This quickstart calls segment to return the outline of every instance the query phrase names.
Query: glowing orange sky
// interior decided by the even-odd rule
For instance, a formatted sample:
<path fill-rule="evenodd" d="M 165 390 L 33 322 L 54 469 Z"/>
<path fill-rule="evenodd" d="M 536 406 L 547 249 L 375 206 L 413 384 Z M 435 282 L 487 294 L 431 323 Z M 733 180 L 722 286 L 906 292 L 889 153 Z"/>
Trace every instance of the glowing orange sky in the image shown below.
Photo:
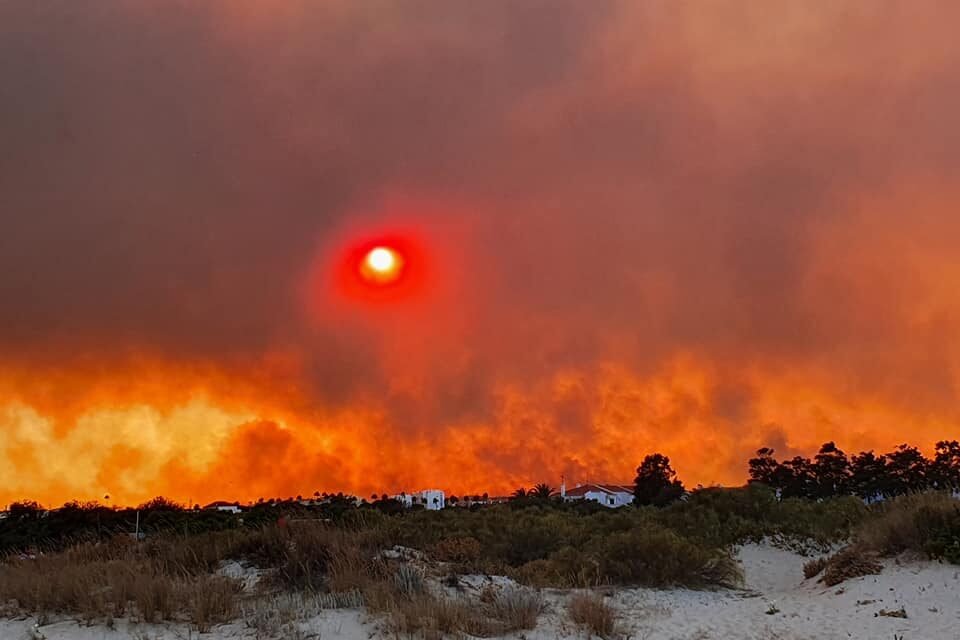
<path fill-rule="evenodd" d="M 347 490 L 363 495 L 436 486 L 457 493 L 501 493 L 536 482 L 628 481 L 645 453 L 665 452 L 688 484 L 744 481 L 747 459 L 759 446 L 774 446 L 780 455 L 808 454 L 827 439 L 850 451 L 960 437 L 960 168 L 958 7 L 900 2 L 650 4 L 630 2 L 419 3 L 409 6 L 291 1 L 281 7 L 252 1 L 198 3 L 173 13 L 149 2 L 39 8 L 31 3 L 0 3 L 0 392 L 0 504 L 28 496 L 52 504 L 75 498 L 134 503 L 162 494 L 185 503 Z M 382 287 L 363 278 L 363 259 L 374 246 L 389 246 L 403 258 L 402 276 Z"/>

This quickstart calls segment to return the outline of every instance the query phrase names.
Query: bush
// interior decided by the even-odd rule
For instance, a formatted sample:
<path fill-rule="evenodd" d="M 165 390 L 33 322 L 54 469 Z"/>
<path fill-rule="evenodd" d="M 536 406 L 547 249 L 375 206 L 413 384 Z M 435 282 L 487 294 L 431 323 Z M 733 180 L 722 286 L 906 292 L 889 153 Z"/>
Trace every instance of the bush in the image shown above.
<path fill-rule="evenodd" d="M 468 535 L 463 537 L 452 537 L 443 539 L 435 545 L 432 550 L 432 556 L 437 560 L 445 562 L 453 562 L 463 564 L 473 563 L 479 558 L 481 550 L 481 545 L 477 539 Z"/>
<path fill-rule="evenodd" d="M 187 612 L 192 623 L 196 625 L 198 631 L 202 633 L 208 632 L 214 624 L 228 622 L 234 615 L 237 608 L 237 601 L 241 588 L 238 581 L 218 576 L 206 576 L 188 584 L 186 594 L 186 602 Z"/>
<path fill-rule="evenodd" d="M 708 488 L 694 491 L 688 500 L 677 503 L 663 510 L 660 518 L 663 523 L 687 537 L 694 538 L 713 546 L 721 546 L 757 542 L 767 537 L 789 541 L 812 541 L 816 547 L 827 547 L 832 543 L 847 539 L 856 526 L 866 517 L 868 510 L 859 499 L 848 497 L 834 498 L 818 502 L 796 498 L 778 501 L 774 492 L 766 486 L 754 483 L 740 489 Z"/>
<path fill-rule="evenodd" d="M 208 575 L 196 576 L 183 573 L 165 573 L 157 569 L 153 558 L 144 556 L 146 549 L 123 543 L 102 548 L 82 546 L 71 552 L 43 556 L 27 561 L 16 561 L 0 566 L 0 601 L 14 603 L 17 610 L 33 613 L 57 613 L 78 616 L 86 621 L 124 615 L 135 615 L 145 622 L 156 622 L 173 619 L 183 611 L 201 628 L 215 622 L 224 621 L 232 615 L 240 587 L 236 580 Z"/>
<path fill-rule="evenodd" d="M 803 566 L 803 574 L 805 579 L 809 579 L 818 575 L 823 571 L 827 564 L 829 558 L 823 557 L 817 558 L 806 562 Z"/>
<path fill-rule="evenodd" d="M 899 496 L 875 507 L 875 516 L 866 522 L 857 533 L 857 538 L 864 547 L 883 555 L 891 555 L 905 551 L 923 552 L 934 558 L 942 558 L 960 565 L 960 503 L 947 492 L 926 492 Z"/>
<path fill-rule="evenodd" d="M 729 550 L 707 547 L 696 543 L 662 526 L 651 523 L 631 530 L 610 535 L 604 543 L 600 543 L 600 573 L 611 582 L 619 584 L 633 584 L 652 587 L 675 586 L 732 585 L 742 581 L 742 572 Z"/>
<path fill-rule="evenodd" d="M 572 621 L 586 629 L 591 633 L 605 639 L 611 638 L 616 634 L 617 626 L 617 612 L 613 607 L 607 604 L 602 596 L 590 593 L 577 593 L 571 597 L 568 603 L 568 613 Z"/>
<path fill-rule="evenodd" d="M 489 605 L 491 617 L 501 622 L 503 626 L 501 633 L 522 630 L 533 630 L 536 626 L 537 620 L 544 607 L 543 599 L 540 594 L 529 589 L 519 588 L 505 588 L 495 594 Z"/>
<path fill-rule="evenodd" d="M 919 513 L 920 528 L 924 533 L 923 549 L 932 558 L 945 560 L 954 564 L 960 564 L 960 507 L 950 512 Z"/>
<path fill-rule="evenodd" d="M 867 550 L 860 546 L 854 545 L 842 550 L 828 559 L 824 567 L 823 575 L 820 581 L 829 586 L 833 586 L 851 578 L 877 574 L 882 570 L 882 565 L 876 560 L 876 554 Z"/>
<path fill-rule="evenodd" d="M 419 570 L 409 565 L 405 564 L 398 567 L 396 571 L 393 575 L 393 584 L 397 592 L 404 597 L 411 598 L 425 591 L 424 579 L 422 574 Z"/>

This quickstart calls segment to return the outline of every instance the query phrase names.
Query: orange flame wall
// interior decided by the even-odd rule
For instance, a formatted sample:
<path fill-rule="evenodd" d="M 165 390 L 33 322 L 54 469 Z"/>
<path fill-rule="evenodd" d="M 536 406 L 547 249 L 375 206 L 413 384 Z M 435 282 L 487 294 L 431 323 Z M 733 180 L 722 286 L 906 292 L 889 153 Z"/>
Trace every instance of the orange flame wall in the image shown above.
<path fill-rule="evenodd" d="M 665 452 L 688 484 L 743 482 L 747 458 L 759 446 L 774 446 L 780 455 L 808 454 L 828 439 L 849 451 L 960 437 L 960 215 L 958 5 L 902 2 L 774 5 L 761 3 L 661 4 L 628 2 L 418 3 L 401 6 L 293 1 L 279 7 L 252 0 L 196 3 L 172 12 L 153 3 L 0 4 L 0 83 L 14 97 L 0 101 L 0 499 L 99 499 L 127 505 L 161 494 L 186 503 L 345 490 L 363 495 L 436 486 L 457 493 L 502 493 L 533 482 L 628 481 L 645 453 Z M 388 291 L 367 290 L 345 266 L 355 249 L 386 238 L 404 247 L 408 280 Z"/>

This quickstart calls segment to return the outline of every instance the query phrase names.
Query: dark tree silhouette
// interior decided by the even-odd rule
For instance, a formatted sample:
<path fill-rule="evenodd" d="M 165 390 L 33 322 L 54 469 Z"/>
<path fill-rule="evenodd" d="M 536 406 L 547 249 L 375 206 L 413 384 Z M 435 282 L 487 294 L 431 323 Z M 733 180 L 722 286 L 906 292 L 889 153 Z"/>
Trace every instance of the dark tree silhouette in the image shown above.
<path fill-rule="evenodd" d="M 764 484 L 768 486 L 775 487 L 776 473 L 781 467 L 774 457 L 775 450 L 771 448 L 765 447 L 757 450 L 757 457 L 752 458 L 748 461 L 748 465 L 750 482 L 755 482 Z"/>
<path fill-rule="evenodd" d="M 953 441 L 937 442 L 935 459 L 929 460 L 915 447 L 902 444 L 892 452 L 878 456 L 872 451 L 862 452 L 849 458 L 832 442 L 825 443 L 812 461 L 800 456 L 778 463 L 773 456 L 773 450 L 766 448 L 759 450 L 757 456 L 748 462 L 751 482 L 761 482 L 781 491 L 781 498 L 803 498 L 822 499 L 840 495 L 856 495 L 868 501 L 927 489 L 948 488 L 960 485 L 960 443 Z"/>
<path fill-rule="evenodd" d="M 938 441 L 935 446 L 935 455 L 931 467 L 931 473 L 932 479 L 939 488 L 947 488 L 956 489 L 960 488 L 960 441 Z"/>
<path fill-rule="evenodd" d="M 801 456 L 797 456 L 783 463 L 784 484 L 782 491 L 782 498 L 810 498 L 816 494 L 816 479 L 814 475 L 811 461 Z"/>
<path fill-rule="evenodd" d="M 182 511 L 184 506 L 162 496 L 158 496 L 142 504 L 137 507 L 138 510 L 150 512 L 157 511 Z"/>
<path fill-rule="evenodd" d="M 35 520 L 39 518 L 44 511 L 44 507 L 35 501 L 28 501 L 24 500 L 10 504 L 8 510 L 10 520 L 14 522 L 26 520 Z"/>
<path fill-rule="evenodd" d="M 680 498 L 684 491 L 681 481 L 676 478 L 676 472 L 671 468 L 669 458 L 659 453 L 655 453 L 645 457 L 641 464 L 637 469 L 637 477 L 635 478 L 634 501 L 636 505 L 646 505 L 663 506 Z"/>
<path fill-rule="evenodd" d="M 895 451 L 885 455 L 886 462 L 885 469 L 886 486 L 883 492 L 888 495 L 898 495 L 910 492 L 920 491 L 929 486 L 930 463 L 916 447 L 900 444 Z"/>
<path fill-rule="evenodd" d="M 876 456 L 872 450 L 852 456 L 850 463 L 850 478 L 848 484 L 849 492 L 866 500 L 882 497 L 887 484 L 886 477 L 886 461 L 884 456 Z"/>
<path fill-rule="evenodd" d="M 528 494 L 527 490 L 521 486 L 511 494 L 511 498 L 516 499 L 526 498 Z"/>
<path fill-rule="evenodd" d="M 823 444 L 814 459 L 811 469 L 815 482 L 814 493 L 813 497 L 822 498 L 847 494 L 850 472 L 850 463 L 845 453 L 836 447 L 835 443 L 831 441 Z"/>
<path fill-rule="evenodd" d="M 530 491 L 528 495 L 535 498 L 542 499 L 550 499 L 555 493 L 555 489 L 544 483 L 537 483 Z"/>
<path fill-rule="evenodd" d="M 795 479 L 795 474 L 792 466 L 779 463 L 774 457 L 774 449 L 765 447 L 758 450 L 756 458 L 752 458 L 748 462 L 750 482 L 759 482 L 779 491 L 781 495 L 791 487 Z"/>

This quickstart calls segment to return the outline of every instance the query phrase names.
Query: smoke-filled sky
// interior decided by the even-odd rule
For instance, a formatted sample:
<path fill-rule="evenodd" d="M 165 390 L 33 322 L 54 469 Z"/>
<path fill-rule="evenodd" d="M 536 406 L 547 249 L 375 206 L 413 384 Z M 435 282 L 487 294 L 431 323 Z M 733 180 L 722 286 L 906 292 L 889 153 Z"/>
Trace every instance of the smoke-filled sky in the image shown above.
<path fill-rule="evenodd" d="M 742 483 L 750 453 L 768 444 L 781 455 L 808 454 L 827 439 L 849 451 L 960 436 L 960 39 L 960 4 L 952 2 L 640 2 L 412 0 L 401 2 L 44 0 L 0 3 L 0 503 L 27 497 L 54 504 L 74 498 L 133 503 L 161 494 L 186 503 L 346 490 L 363 494 L 437 487 L 456 493 L 502 492 L 535 482 L 629 481 L 645 453 L 666 453 L 686 483 Z M 382 237 L 409 243 L 409 283 L 389 297 L 347 286 L 343 269 L 353 250 Z"/>

